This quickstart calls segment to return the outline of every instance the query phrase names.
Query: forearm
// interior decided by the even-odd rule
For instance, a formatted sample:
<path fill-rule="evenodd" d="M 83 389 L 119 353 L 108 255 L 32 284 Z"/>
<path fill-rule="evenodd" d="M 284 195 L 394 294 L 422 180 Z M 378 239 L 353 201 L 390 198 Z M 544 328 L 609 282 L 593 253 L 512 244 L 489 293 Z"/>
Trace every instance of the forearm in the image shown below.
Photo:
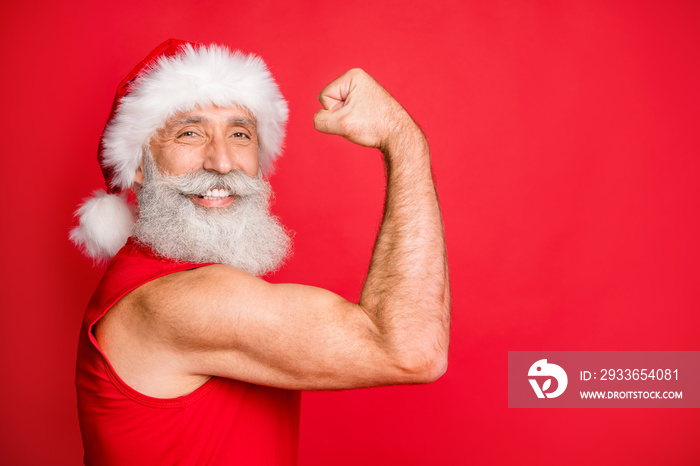
<path fill-rule="evenodd" d="M 443 229 L 439 205 L 432 177 L 428 144 L 420 130 L 407 116 L 405 121 L 382 149 L 387 167 L 387 185 L 384 217 L 376 242 L 369 272 L 361 296 L 360 305 L 371 318 L 378 330 L 383 347 L 396 364 L 410 372 L 440 372 L 444 369 L 449 341 L 450 300 L 448 268 Z"/>

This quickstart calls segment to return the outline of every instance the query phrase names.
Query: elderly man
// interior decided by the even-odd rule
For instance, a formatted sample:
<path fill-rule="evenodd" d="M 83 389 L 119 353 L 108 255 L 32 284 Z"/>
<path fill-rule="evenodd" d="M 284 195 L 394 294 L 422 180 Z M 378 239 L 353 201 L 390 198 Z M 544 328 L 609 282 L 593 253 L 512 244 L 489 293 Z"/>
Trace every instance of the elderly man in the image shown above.
<path fill-rule="evenodd" d="M 80 340 L 76 381 L 86 464 L 214 464 L 295 465 L 299 422 L 299 390 L 346 389 L 383 385 L 425 383 L 436 380 L 446 371 L 449 336 L 449 280 L 440 210 L 432 178 L 427 140 L 405 110 L 367 73 L 353 69 L 328 85 L 320 94 L 321 110 L 313 117 L 316 129 L 383 152 L 387 173 L 385 212 L 359 303 L 352 303 L 324 289 L 292 284 L 271 284 L 258 277 L 281 266 L 291 243 L 285 229 L 269 212 L 270 189 L 265 178 L 281 148 L 288 108 L 262 60 L 214 45 L 210 47 L 170 39 L 154 51 L 122 81 L 97 154 L 110 193 L 98 192 L 78 209 L 79 223 L 70 236 L 94 260 L 112 260 L 87 309 Z M 128 196 L 130 189 L 136 193 L 137 214 L 134 222 Z"/>

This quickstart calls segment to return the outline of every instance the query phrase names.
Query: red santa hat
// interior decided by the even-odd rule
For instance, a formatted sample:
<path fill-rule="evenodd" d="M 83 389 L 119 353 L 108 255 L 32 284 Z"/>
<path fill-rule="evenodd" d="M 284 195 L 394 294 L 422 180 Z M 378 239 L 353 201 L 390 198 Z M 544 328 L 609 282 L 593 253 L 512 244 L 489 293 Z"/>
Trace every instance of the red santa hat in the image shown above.
<path fill-rule="evenodd" d="M 169 39 L 156 48 L 124 78 L 117 90 L 111 112 L 101 138 L 98 153 L 98 161 L 104 175 L 107 191 L 98 190 L 80 206 L 76 213 L 80 223 L 70 232 L 70 239 L 87 255 L 99 262 L 111 259 L 125 243 L 132 232 L 134 220 L 133 208 L 127 202 L 126 191 L 133 186 L 136 172 L 142 161 L 144 148 L 169 118 L 178 113 L 191 110 L 197 106 L 215 105 L 225 107 L 236 105 L 246 108 L 256 118 L 259 147 L 260 168 L 264 175 L 272 172 L 275 159 L 280 155 L 288 112 L 287 106 L 274 79 L 261 58 L 216 45 L 205 46 L 185 41 Z"/>

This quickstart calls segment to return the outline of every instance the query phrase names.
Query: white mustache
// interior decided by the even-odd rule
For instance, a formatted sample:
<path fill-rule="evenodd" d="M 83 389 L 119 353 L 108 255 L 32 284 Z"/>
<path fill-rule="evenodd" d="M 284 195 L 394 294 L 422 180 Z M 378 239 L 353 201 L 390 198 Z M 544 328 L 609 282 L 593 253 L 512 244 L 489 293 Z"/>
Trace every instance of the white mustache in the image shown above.
<path fill-rule="evenodd" d="M 240 170 L 238 170 L 225 174 L 216 173 L 204 170 L 193 171 L 179 176 L 162 176 L 161 181 L 164 187 L 178 193 L 185 195 L 189 195 L 204 196 L 208 190 L 219 189 L 226 189 L 232 194 L 238 197 L 242 197 L 257 194 L 262 192 L 267 194 L 270 189 L 269 184 L 260 177 L 252 177 Z"/>

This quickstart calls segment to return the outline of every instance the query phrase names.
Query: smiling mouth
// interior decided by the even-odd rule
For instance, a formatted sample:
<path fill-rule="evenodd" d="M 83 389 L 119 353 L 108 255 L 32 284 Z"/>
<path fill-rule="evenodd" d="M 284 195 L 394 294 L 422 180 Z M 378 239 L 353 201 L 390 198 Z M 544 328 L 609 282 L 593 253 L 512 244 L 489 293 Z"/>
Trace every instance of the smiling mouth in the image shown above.
<path fill-rule="evenodd" d="M 235 196 L 227 189 L 223 188 L 215 188 L 206 191 L 206 193 L 199 195 L 189 195 L 190 199 L 197 204 L 206 207 L 226 207 L 232 204 Z"/>

